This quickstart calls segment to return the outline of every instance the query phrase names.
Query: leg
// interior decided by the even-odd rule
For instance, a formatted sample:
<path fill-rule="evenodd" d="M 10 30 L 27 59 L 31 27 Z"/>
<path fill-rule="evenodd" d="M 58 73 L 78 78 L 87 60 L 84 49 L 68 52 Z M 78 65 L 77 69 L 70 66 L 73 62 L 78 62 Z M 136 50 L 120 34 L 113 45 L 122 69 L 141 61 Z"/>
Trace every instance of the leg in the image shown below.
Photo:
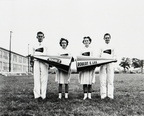
<path fill-rule="evenodd" d="M 114 94 L 113 96 L 114 90 L 114 73 L 113 64 L 111 63 L 109 64 L 108 65 L 108 75 L 107 73 L 108 77 L 108 97 L 112 99 L 114 98 Z"/>
<path fill-rule="evenodd" d="M 84 84 L 83 87 L 84 95 L 84 99 L 83 97 L 84 101 L 87 97 L 88 88 L 86 84 Z"/>
<path fill-rule="evenodd" d="M 68 88 L 69 88 L 68 84 L 65 84 L 65 98 L 68 98 Z"/>
<path fill-rule="evenodd" d="M 47 86 L 48 76 L 48 66 L 42 63 L 40 63 L 41 71 L 41 96 L 44 100 L 46 97 Z"/>
<path fill-rule="evenodd" d="M 83 84 L 83 92 L 86 93 L 88 92 L 87 84 Z"/>
<path fill-rule="evenodd" d="M 88 93 L 91 93 L 92 91 L 92 85 L 90 83 L 88 86 Z"/>
<path fill-rule="evenodd" d="M 40 74 L 39 65 L 39 61 L 34 61 L 34 90 L 33 88 L 34 96 L 35 98 L 39 98 L 41 96 L 40 93 Z"/>
<path fill-rule="evenodd" d="M 107 96 L 106 87 L 106 65 L 104 65 L 100 67 L 100 91 L 101 99 L 103 99 Z"/>
<path fill-rule="evenodd" d="M 58 87 L 59 91 L 59 99 L 63 98 L 62 97 L 62 84 L 59 84 L 59 89 Z"/>
<path fill-rule="evenodd" d="M 91 99 L 92 86 L 92 85 L 89 84 L 88 87 L 88 98 Z"/>

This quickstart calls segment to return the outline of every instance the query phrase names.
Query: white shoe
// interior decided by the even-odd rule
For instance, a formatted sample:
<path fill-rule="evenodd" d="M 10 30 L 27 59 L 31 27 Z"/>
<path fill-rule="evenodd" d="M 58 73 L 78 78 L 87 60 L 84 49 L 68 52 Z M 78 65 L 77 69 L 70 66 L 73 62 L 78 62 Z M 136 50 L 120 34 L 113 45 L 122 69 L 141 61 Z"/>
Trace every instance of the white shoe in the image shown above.
<path fill-rule="evenodd" d="M 87 97 L 87 93 L 84 93 L 84 97 L 83 99 L 84 101 Z"/>
<path fill-rule="evenodd" d="M 101 95 L 101 99 L 105 99 L 106 97 L 106 95 Z"/>
<path fill-rule="evenodd" d="M 68 93 L 65 93 L 65 97 L 67 100 L 68 96 Z"/>
<path fill-rule="evenodd" d="M 91 97 L 91 93 L 88 93 L 88 98 L 91 99 L 93 99 Z"/>
<path fill-rule="evenodd" d="M 62 97 L 62 93 L 59 93 L 59 97 L 57 98 L 61 99 Z"/>
<path fill-rule="evenodd" d="M 114 99 L 114 96 L 113 95 L 109 95 L 107 96 L 111 99 Z"/>

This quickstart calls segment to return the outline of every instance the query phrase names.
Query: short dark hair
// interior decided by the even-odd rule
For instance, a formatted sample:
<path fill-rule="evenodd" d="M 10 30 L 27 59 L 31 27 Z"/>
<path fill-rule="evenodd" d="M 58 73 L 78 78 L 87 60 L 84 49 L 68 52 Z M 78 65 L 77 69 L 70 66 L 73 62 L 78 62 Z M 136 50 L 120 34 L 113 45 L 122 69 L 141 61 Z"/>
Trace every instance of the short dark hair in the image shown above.
<path fill-rule="evenodd" d="M 88 38 L 91 44 L 92 40 L 89 36 L 85 36 L 84 38 L 83 36 L 83 40 L 82 43 L 84 43 L 84 39 Z"/>
<path fill-rule="evenodd" d="M 63 38 L 61 38 L 59 43 L 61 47 L 62 45 L 62 41 L 66 41 L 67 43 L 67 47 L 69 42 L 67 39 Z"/>
<path fill-rule="evenodd" d="M 36 35 L 40 34 L 43 34 L 44 36 L 44 33 L 40 31 L 36 33 L 38 34 Z"/>
<path fill-rule="evenodd" d="M 106 35 L 107 37 L 107 35 L 110 36 L 111 39 L 111 35 L 109 33 L 105 33 L 107 34 L 104 34 L 104 39 Z"/>

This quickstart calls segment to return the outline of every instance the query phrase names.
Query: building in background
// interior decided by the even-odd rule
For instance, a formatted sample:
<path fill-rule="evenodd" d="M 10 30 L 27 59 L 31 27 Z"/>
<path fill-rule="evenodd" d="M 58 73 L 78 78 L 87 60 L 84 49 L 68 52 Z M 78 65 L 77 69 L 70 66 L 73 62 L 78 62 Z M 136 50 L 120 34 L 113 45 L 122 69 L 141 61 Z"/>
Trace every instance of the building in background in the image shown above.
<path fill-rule="evenodd" d="M 3 72 L 9 72 L 9 66 L 11 66 L 11 72 L 22 72 L 26 73 L 24 72 L 29 72 L 29 58 L 26 56 L 21 55 L 17 53 L 11 51 L 11 61 L 9 61 L 9 52 L 10 54 L 9 50 L 5 49 L 0 47 L 0 70 L 1 74 Z"/>

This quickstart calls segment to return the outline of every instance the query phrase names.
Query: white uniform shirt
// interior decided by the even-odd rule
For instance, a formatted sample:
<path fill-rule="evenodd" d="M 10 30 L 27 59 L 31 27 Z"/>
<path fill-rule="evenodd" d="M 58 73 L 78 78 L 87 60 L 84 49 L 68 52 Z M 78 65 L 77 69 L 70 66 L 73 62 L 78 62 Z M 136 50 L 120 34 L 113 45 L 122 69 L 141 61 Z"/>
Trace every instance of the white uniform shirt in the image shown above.
<path fill-rule="evenodd" d="M 100 57 L 105 58 L 111 58 L 115 59 L 116 58 L 115 49 L 112 45 L 111 43 L 107 44 L 105 43 L 102 47 L 100 51 Z"/>
<path fill-rule="evenodd" d="M 79 79 L 80 84 L 90 84 L 95 83 L 95 69 L 90 69 L 82 71 L 79 72 L 79 76 L 78 81 Z M 89 46 L 88 48 L 84 47 L 81 52 L 81 55 L 84 56 L 93 56 L 93 49 Z"/>
<path fill-rule="evenodd" d="M 39 45 L 38 45 L 34 47 L 33 48 L 33 55 L 48 55 L 47 48 L 47 47 L 42 44 L 41 44 Z"/>
<path fill-rule="evenodd" d="M 58 53 L 59 56 L 71 56 L 71 55 L 68 49 L 67 48 L 65 49 L 61 48 Z"/>
<path fill-rule="evenodd" d="M 80 54 L 84 56 L 93 56 L 93 49 L 90 47 L 86 48 L 88 47 L 84 47 L 81 52 Z"/>
<path fill-rule="evenodd" d="M 65 72 L 58 69 L 57 68 L 55 81 L 61 84 L 65 84 L 69 83 L 70 79 L 70 72 Z M 59 56 L 70 56 L 71 55 L 68 49 L 67 48 L 65 49 L 61 48 L 58 53 Z"/>

